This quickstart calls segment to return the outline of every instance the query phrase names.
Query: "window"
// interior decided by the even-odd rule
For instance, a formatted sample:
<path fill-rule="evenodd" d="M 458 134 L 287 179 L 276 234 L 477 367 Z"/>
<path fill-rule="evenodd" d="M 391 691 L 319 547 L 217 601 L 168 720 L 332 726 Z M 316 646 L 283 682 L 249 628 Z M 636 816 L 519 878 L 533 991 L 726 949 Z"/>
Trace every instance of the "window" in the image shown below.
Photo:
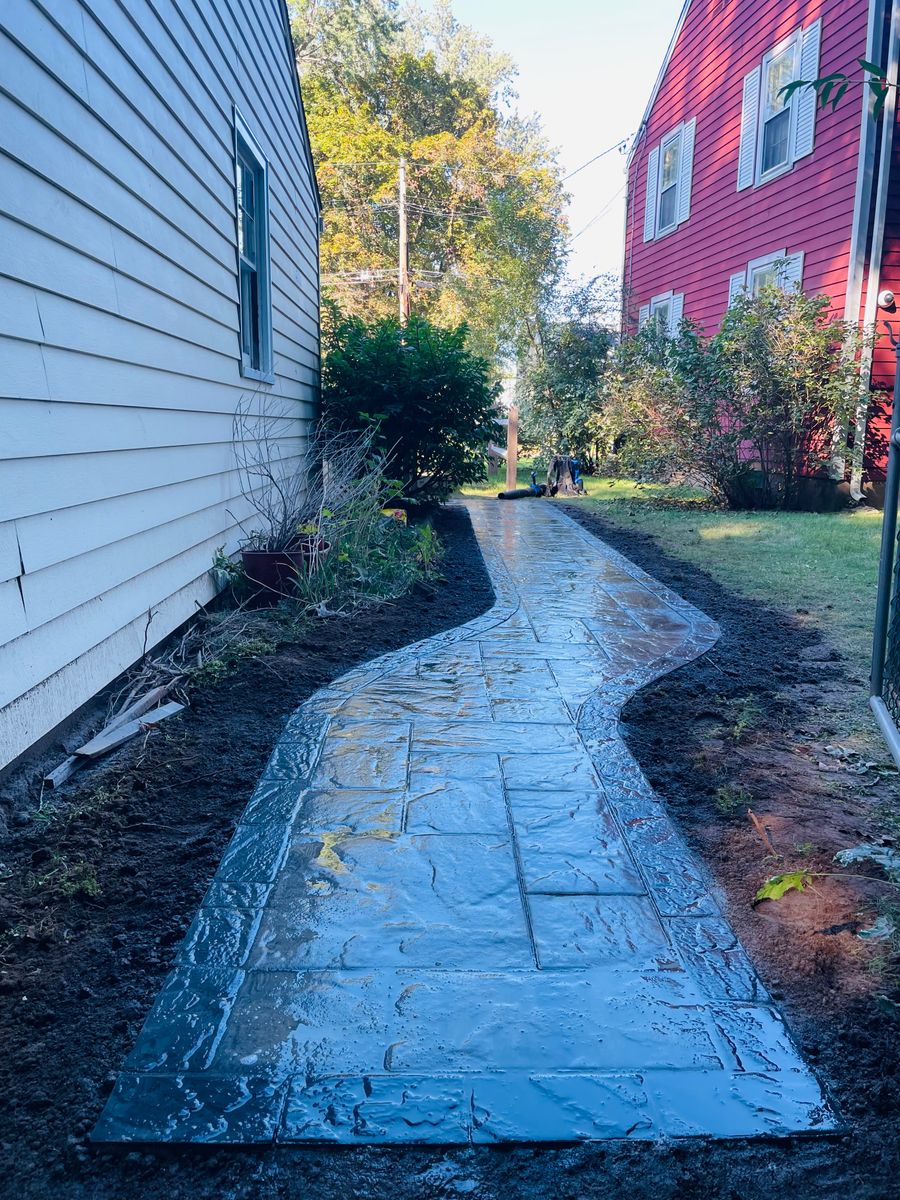
<path fill-rule="evenodd" d="M 241 374 L 265 383 L 274 381 L 272 365 L 272 318 L 270 281 L 268 198 L 268 170 L 265 158 L 237 112 L 235 116 L 235 161 L 236 183 L 237 251 Z"/>
<path fill-rule="evenodd" d="M 796 161 L 814 150 L 816 95 L 812 89 L 802 89 L 786 99 L 782 90 L 797 78 L 812 79 L 818 77 L 821 19 L 804 28 L 798 29 L 764 55 L 760 64 L 744 77 L 738 169 L 738 190 L 759 185 L 779 176 L 792 167 Z"/>
<path fill-rule="evenodd" d="M 639 328 L 644 326 L 651 320 L 655 320 L 661 331 L 672 337 L 677 333 L 683 316 L 684 295 L 667 291 L 652 298 L 648 304 L 641 307 L 639 313 Z"/>
<path fill-rule="evenodd" d="M 777 251 L 753 260 L 747 264 L 746 268 L 730 276 L 729 291 L 729 305 L 742 292 L 746 290 L 753 296 L 758 295 L 766 286 L 777 285 L 787 290 L 800 287 L 802 281 L 803 263 L 804 255 L 802 251 L 790 254 L 784 249 Z"/>
<path fill-rule="evenodd" d="M 788 166 L 790 154 L 790 134 L 793 103 L 785 100 L 782 90 L 797 77 L 797 38 L 791 44 L 779 53 L 769 55 L 764 62 L 762 133 L 760 152 L 760 178 Z"/>
<path fill-rule="evenodd" d="M 681 143 L 680 129 L 675 135 L 670 135 L 669 139 L 662 143 L 659 188 L 659 202 L 657 226 L 657 236 L 677 225 L 677 205 Z"/>
<path fill-rule="evenodd" d="M 644 228 L 644 241 L 651 241 L 672 231 L 689 218 L 696 120 L 692 119 L 670 131 L 648 154 Z"/>

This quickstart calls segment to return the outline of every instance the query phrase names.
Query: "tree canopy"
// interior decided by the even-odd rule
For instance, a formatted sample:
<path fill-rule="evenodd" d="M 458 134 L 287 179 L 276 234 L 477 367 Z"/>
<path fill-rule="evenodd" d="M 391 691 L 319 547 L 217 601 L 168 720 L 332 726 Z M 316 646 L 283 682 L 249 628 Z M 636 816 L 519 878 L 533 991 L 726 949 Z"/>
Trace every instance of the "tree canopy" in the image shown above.
<path fill-rule="evenodd" d="M 389 0 L 292 0 L 292 27 L 324 208 L 325 230 L 322 241 L 323 285 L 345 313 L 372 316 L 395 313 L 398 228 L 397 188 L 399 159 L 406 157 L 412 311 L 448 328 L 467 321 L 471 348 L 492 360 L 516 353 L 528 339 L 530 319 L 544 306 L 561 273 L 565 251 L 564 195 L 556 162 L 536 122 L 524 121 L 512 112 L 514 65 L 484 38 L 456 21 L 447 0 L 426 11 L 414 5 L 401 11 Z"/>

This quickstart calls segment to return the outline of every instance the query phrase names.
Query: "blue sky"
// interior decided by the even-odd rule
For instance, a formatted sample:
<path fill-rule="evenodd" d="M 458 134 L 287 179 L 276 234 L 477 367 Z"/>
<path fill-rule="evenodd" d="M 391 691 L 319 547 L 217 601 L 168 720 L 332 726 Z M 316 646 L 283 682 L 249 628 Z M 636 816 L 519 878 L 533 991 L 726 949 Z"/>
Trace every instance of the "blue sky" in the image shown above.
<path fill-rule="evenodd" d="M 569 172 L 618 139 L 635 132 L 682 6 L 679 0 L 507 0 L 454 0 L 454 12 L 460 21 L 491 37 L 496 47 L 511 54 L 519 66 L 519 111 L 539 113 L 550 142 L 558 148 L 560 161 Z M 569 215 L 573 235 L 602 214 L 572 245 L 571 269 L 574 276 L 621 270 L 624 211 L 625 158 L 615 152 L 577 175 L 567 185 L 573 195 Z"/>

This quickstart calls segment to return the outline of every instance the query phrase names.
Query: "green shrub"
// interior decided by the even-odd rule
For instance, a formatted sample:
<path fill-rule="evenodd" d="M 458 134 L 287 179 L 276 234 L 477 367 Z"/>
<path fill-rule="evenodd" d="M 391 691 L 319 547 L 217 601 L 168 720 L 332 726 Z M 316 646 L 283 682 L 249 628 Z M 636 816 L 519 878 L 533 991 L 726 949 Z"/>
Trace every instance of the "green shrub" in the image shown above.
<path fill-rule="evenodd" d="M 371 426 L 374 431 L 374 449 L 388 458 L 391 472 L 400 482 L 404 499 L 416 502 L 443 501 L 460 485 L 483 478 L 487 443 L 497 437 L 495 403 L 500 387 L 490 384 L 487 363 L 465 348 L 466 326 L 446 330 L 420 318 L 411 318 L 404 328 L 393 318 L 367 323 L 358 318 L 337 318 L 328 332 L 322 375 L 323 417 L 332 429 L 356 430 Z"/>
<path fill-rule="evenodd" d="M 830 299 L 769 286 L 756 296 L 742 295 L 728 309 L 719 332 L 710 338 L 688 320 L 672 338 L 652 320 L 618 347 L 609 377 L 608 397 L 598 421 L 605 441 L 624 470 L 658 477 L 681 475 L 697 480 L 734 507 L 796 508 L 802 505 L 806 480 L 832 472 L 832 451 L 859 396 L 858 358 L 862 343 L 856 329 L 830 317 Z"/>

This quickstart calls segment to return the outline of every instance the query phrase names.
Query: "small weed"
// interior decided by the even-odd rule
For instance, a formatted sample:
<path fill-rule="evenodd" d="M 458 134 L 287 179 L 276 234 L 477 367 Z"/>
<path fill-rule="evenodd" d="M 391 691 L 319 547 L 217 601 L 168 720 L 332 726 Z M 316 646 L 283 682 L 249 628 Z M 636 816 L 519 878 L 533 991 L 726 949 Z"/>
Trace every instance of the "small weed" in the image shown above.
<path fill-rule="evenodd" d="M 33 892 L 45 892 L 65 898 L 77 896 L 98 897 L 102 891 L 94 866 L 83 859 L 71 862 L 62 853 L 54 852 L 46 868 L 39 873 L 30 873 L 26 880 L 27 890 Z"/>
<path fill-rule="evenodd" d="M 733 816 L 740 808 L 749 807 L 752 800 L 751 794 L 744 788 L 731 785 L 725 785 L 717 789 L 714 799 L 714 806 L 721 815 L 728 817 Z"/>
<path fill-rule="evenodd" d="M 222 681 L 242 662 L 250 659 L 274 654 L 277 648 L 277 643 L 264 635 L 251 635 L 238 638 L 223 646 L 210 657 L 204 659 L 189 672 L 191 680 L 198 686 L 214 686 Z"/>
<path fill-rule="evenodd" d="M 731 730 L 731 736 L 735 742 L 741 742 L 745 736 L 759 725 L 763 710 L 752 696 L 734 701 L 735 717 L 734 725 Z"/>

